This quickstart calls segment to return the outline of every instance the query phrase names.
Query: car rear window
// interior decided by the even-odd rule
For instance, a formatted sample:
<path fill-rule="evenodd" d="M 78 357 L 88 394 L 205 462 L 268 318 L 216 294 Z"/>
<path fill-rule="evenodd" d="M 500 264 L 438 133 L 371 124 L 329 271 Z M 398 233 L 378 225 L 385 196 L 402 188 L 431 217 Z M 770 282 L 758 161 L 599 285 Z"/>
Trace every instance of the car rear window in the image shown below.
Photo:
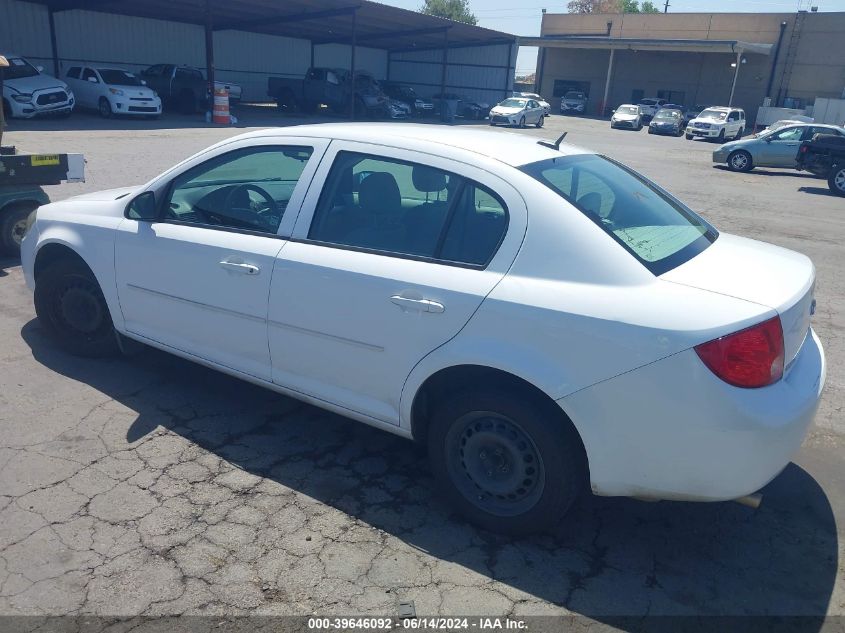
<path fill-rule="evenodd" d="M 702 218 L 647 179 L 617 162 L 602 156 L 588 154 L 554 158 L 524 166 L 520 169 L 551 189 L 578 209 L 655 275 L 660 275 L 684 263 L 707 248 L 718 237 L 718 232 Z"/>

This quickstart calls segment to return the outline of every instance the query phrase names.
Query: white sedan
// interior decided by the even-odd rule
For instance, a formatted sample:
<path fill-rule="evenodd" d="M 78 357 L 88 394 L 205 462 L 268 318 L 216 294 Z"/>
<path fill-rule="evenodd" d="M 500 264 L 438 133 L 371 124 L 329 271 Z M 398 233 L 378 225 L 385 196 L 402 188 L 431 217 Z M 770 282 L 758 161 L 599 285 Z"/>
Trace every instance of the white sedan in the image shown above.
<path fill-rule="evenodd" d="M 66 73 L 65 80 L 75 93 L 80 107 L 96 110 L 105 118 L 118 115 L 158 117 L 162 110 L 162 102 L 158 95 L 141 80 L 132 73 L 119 68 L 78 66 L 71 66 Z"/>
<path fill-rule="evenodd" d="M 493 126 L 501 124 L 523 128 L 529 124 L 534 125 L 539 128 L 543 126 L 545 115 L 545 110 L 536 100 L 522 97 L 513 97 L 504 100 L 491 109 L 489 115 L 489 124 Z"/>
<path fill-rule="evenodd" d="M 23 242 L 22 265 L 42 329 L 59 345 L 75 355 L 103 356 L 140 342 L 428 445 L 432 468 L 444 496 L 460 512 L 481 526 L 514 534 L 541 530 L 558 521 L 588 483 L 595 494 L 660 499 L 715 501 L 747 497 L 775 477 L 797 451 L 814 417 L 826 376 L 823 349 L 810 326 L 816 272 L 807 256 L 719 231 L 658 186 L 617 162 L 575 147 L 519 135 L 413 125 L 327 124 L 256 131 L 229 139 L 197 154 L 145 184 L 80 196 L 40 207 Z"/>

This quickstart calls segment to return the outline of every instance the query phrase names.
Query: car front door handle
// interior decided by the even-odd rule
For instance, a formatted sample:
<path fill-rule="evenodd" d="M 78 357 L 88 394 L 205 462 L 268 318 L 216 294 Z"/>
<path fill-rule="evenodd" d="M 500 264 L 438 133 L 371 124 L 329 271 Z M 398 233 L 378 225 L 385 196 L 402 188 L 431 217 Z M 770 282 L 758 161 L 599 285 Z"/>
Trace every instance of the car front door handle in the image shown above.
<path fill-rule="evenodd" d="M 444 305 L 438 302 L 426 299 L 420 299 L 405 297 L 398 295 L 391 296 L 391 302 L 405 309 L 413 310 L 432 313 L 443 313 L 445 309 Z"/>
<path fill-rule="evenodd" d="M 227 270 L 248 275 L 257 275 L 260 271 L 260 267 L 251 264 L 240 262 L 233 262 L 224 260 L 224 261 L 219 262 L 220 266 Z"/>

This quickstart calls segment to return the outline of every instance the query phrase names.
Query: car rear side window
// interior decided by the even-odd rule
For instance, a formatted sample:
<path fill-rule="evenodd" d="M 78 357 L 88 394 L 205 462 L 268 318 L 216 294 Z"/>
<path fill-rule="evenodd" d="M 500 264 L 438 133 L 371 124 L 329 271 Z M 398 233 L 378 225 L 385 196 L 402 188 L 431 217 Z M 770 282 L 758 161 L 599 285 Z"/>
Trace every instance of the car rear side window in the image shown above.
<path fill-rule="evenodd" d="M 574 155 L 551 159 L 527 165 L 520 169 L 554 191 L 578 209 L 654 274 L 659 275 L 687 261 L 708 247 L 718 236 L 717 231 L 702 218 L 637 173 L 605 157 L 594 155 Z"/>
<path fill-rule="evenodd" d="M 407 256 L 482 267 L 493 257 L 504 235 L 507 225 L 507 210 L 501 199 L 486 187 L 458 175 L 421 164 L 351 152 L 340 152 L 333 165 L 320 198 L 308 235 L 308 239 L 323 243 L 381 252 L 392 255 Z"/>
<path fill-rule="evenodd" d="M 71 67 L 68 71 L 67 73 L 67 77 L 70 78 L 74 79 L 78 79 L 80 78 L 80 74 L 81 68 L 79 67 Z"/>

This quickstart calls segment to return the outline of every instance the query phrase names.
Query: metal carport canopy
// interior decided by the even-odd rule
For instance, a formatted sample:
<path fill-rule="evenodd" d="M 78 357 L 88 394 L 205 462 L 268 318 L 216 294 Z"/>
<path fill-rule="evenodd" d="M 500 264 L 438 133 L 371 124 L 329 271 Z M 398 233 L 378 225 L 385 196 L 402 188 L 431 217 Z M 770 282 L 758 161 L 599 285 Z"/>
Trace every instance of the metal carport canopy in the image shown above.
<path fill-rule="evenodd" d="M 35 0 L 55 12 L 78 9 L 204 25 L 210 22 L 213 30 L 238 30 L 310 40 L 315 44 L 335 43 L 354 44 L 392 51 L 442 49 L 448 31 L 448 46 L 452 48 L 516 42 L 514 35 L 364 0 Z"/>
<path fill-rule="evenodd" d="M 710 53 L 753 53 L 770 55 L 773 44 L 747 42 L 736 40 L 671 39 L 631 38 L 618 38 L 598 36 L 586 36 L 571 35 L 567 36 L 519 37 L 519 46 L 535 46 L 545 48 L 558 48 L 647 51 Z"/>

